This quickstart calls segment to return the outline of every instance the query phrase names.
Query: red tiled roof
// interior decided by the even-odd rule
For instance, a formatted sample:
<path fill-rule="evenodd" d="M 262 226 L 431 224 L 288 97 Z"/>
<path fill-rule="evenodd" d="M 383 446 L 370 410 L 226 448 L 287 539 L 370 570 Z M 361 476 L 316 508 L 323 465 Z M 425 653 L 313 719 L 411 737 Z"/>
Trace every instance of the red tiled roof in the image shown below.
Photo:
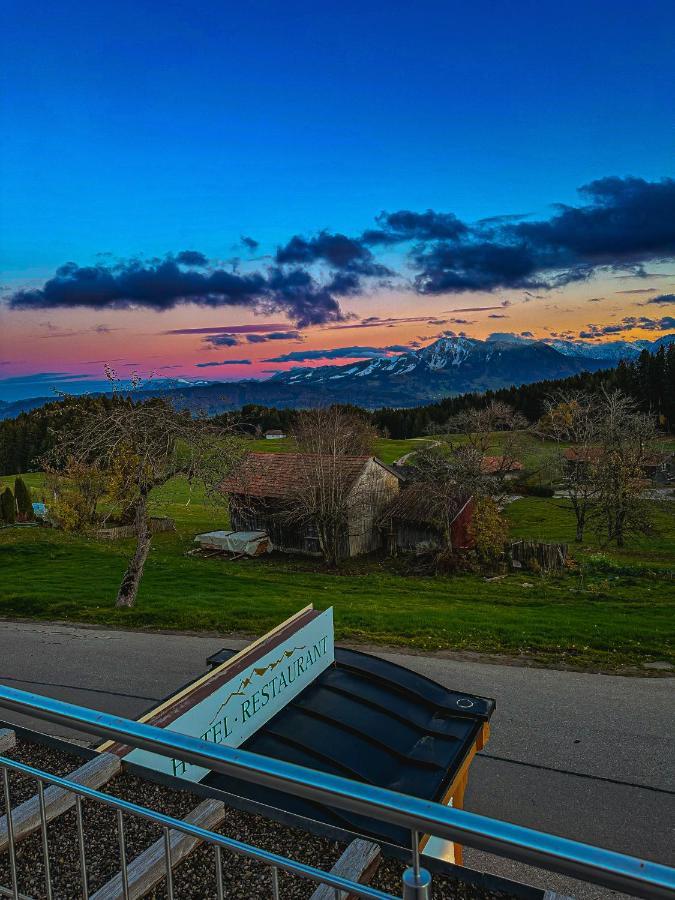
<path fill-rule="evenodd" d="M 282 498 L 292 496 L 306 487 L 308 478 L 311 477 L 317 457 L 308 454 L 296 453 L 275 453 L 251 452 L 244 459 L 240 467 L 221 483 L 221 489 L 227 493 L 234 493 L 254 497 Z M 355 481 L 368 461 L 375 457 L 365 456 L 351 456 L 339 457 L 325 456 L 326 465 L 335 463 L 339 468 L 340 475 L 349 484 Z"/>
<path fill-rule="evenodd" d="M 483 472 L 486 474 L 492 474 L 519 471 L 523 470 L 523 464 L 517 460 L 508 461 L 504 456 L 484 456 L 483 461 Z"/>

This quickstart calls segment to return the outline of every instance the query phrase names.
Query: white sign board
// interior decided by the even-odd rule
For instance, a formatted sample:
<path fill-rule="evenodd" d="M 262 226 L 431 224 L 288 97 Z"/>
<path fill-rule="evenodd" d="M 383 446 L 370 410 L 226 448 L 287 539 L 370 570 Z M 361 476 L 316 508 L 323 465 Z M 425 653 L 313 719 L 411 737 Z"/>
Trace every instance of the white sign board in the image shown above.
<path fill-rule="evenodd" d="M 221 683 L 212 693 L 192 706 L 170 723 L 170 730 L 229 747 L 238 747 L 268 721 L 334 662 L 333 612 L 331 607 L 293 633 L 285 640 L 231 679 Z M 124 760 L 162 772 L 197 782 L 208 773 L 208 769 L 158 755 L 145 750 L 133 749 Z"/>

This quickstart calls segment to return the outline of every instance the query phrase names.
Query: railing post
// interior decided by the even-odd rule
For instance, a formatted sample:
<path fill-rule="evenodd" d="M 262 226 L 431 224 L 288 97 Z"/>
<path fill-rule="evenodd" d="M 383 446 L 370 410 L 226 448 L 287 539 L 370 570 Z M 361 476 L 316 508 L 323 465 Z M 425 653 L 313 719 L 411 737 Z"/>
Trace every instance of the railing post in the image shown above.
<path fill-rule="evenodd" d="M 411 833 L 412 866 L 405 870 L 402 879 L 402 900 L 431 900 L 431 874 L 420 866 L 419 841 L 419 833 L 414 829 Z"/>
<path fill-rule="evenodd" d="M 402 881 L 402 896 L 403 900 L 431 900 L 431 875 L 426 869 L 422 869 L 416 874 L 413 868 L 409 868 L 404 871 Z"/>

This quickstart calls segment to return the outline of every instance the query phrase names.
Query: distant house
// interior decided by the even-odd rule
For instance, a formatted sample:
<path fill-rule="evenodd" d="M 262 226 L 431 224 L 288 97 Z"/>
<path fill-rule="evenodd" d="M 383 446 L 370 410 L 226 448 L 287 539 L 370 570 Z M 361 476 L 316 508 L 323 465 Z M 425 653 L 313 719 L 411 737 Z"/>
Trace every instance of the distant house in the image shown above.
<path fill-rule="evenodd" d="M 311 489 L 311 480 L 319 462 L 325 460 L 326 467 L 335 467 L 334 471 L 348 497 L 348 512 L 342 542 L 342 557 L 352 557 L 378 549 L 384 539 L 377 523 L 382 512 L 399 490 L 400 474 L 373 456 L 318 457 L 300 453 L 253 453 L 247 455 L 239 469 L 222 483 L 221 488 L 228 496 L 231 527 L 239 531 L 264 531 L 269 535 L 276 550 L 319 555 L 321 551 L 316 526 L 310 521 L 298 521 L 293 515 L 294 503 L 302 492 Z"/>
<path fill-rule="evenodd" d="M 484 474 L 499 476 L 509 480 L 517 478 L 519 474 L 523 469 L 523 465 L 520 461 L 511 459 L 503 456 L 484 456 L 482 468 Z"/>
<path fill-rule="evenodd" d="M 390 553 L 405 552 L 417 552 L 425 550 L 437 550 L 445 546 L 445 514 L 444 503 L 426 483 L 414 483 L 401 490 L 385 510 L 380 519 L 380 523 Z M 471 533 L 475 501 L 469 496 L 459 494 L 449 501 L 450 531 L 453 550 L 470 548 L 473 544 Z"/>
<path fill-rule="evenodd" d="M 280 429 L 269 429 L 264 434 L 265 439 L 270 440 L 275 440 L 282 439 L 286 438 L 286 434 Z"/>
<path fill-rule="evenodd" d="M 667 452 L 655 452 L 646 456 L 642 465 L 642 470 L 645 478 L 656 479 L 667 478 L 673 464 L 674 454 Z M 569 468 L 584 467 L 600 460 L 604 451 L 599 447 L 576 448 L 572 447 L 564 451 L 563 456 Z"/>

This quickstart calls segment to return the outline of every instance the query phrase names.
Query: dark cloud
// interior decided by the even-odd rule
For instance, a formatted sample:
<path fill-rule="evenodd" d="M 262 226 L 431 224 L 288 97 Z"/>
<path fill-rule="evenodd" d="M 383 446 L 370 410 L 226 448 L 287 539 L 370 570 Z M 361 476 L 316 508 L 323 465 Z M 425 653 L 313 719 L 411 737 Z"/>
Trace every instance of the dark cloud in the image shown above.
<path fill-rule="evenodd" d="M 317 283 L 311 274 L 301 269 L 286 270 L 276 267 L 264 274 L 259 272 L 240 274 L 216 268 L 207 272 L 181 268 L 174 258 L 168 257 L 163 260 L 148 262 L 133 260 L 111 266 L 102 265 L 81 267 L 74 263 L 68 263 L 58 269 L 55 276 L 38 289 L 20 290 L 9 297 L 9 305 L 15 309 L 38 309 L 68 307 L 87 307 L 97 309 L 126 309 L 140 307 L 163 311 L 188 302 L 207 307 L 245 306 L 264 313 L 284 312 L 299 326 L 345 320 L 338 301 L 328 289 Z"/>
<path fill-rule="evenodd" d="M 251 365 L 251 359 L 236 359 L 232 360 L 212 361 L 193 364 L 198 368 L 204 368 L 234 365 Z"/>
<path fill-rule="evenodd" d="M 579 332 L 579 338 L 591 339 L 613 334 L 621 333 L 638 329 L 642 329 L 650 331 L 670 331 L 675 330 L 675 317 L 667 316 L 657 319 L 644 316 L 629 316 L 624 318 L 618 323 L 605 325 L 589 324 L 586 330 Z"/>
<path fill-rule="evenodd" d="M 654 292 L 657 289 L 654 287 L 648 287 L 650 288 L 645 288 L 628 290 L 624 290 L 615 292 L 617 294 L 625 295 L 638 294 L 645 294 Z"/>
<path fill-rule="evenodd" d="M 342 234 L 322 231 L 317 236 L 307 239 L 298 235 L 292 237 L 286 245 L 277 249 L 275 260 L 280 265 L 295 264 L 310 265 L 317 262 L 323 262 L 338 272 L 351 273 L 353 278 L 344 282 L 346 289 L 338 292 L 349 293 L 353 291 L 356 276 L 374 276 L 381 277 L 393 274 L 390 270 L 376 261 L 372 253 L 360 239 L 348 237 Z"/>
<path fill-rule="evenodd" d="M 242 244 L 251 252 L 255 251 L 259 246 L 259 242 L 249 236 L 241 235 L 240 239 Z"/>
<path fill-rule="evenodd" d="M 675 294 L 670 293 L 668 294 L 662 294 L 652 298 L 643 305 L 671 305 L 675 304 Z"/>
<path fill-rule="evenodd" d="M 272 324 L 226 325 L 222 326 L 203 327 L 174 329 L 163 332 L 165 334 L 200 334 L 223 333 L 242 334 L 260 332 L 262 333 L 280 330 L 286 327 L 284 323 L 274 323 Z"/>
<path fill-rule="evenodd" d="M 453 213 L 441 213 L 429 210 L 423 213 L 418 213 L 406 210 L 401 210 L 393 213 L 382 212 L 376 219 L 379 228 L 364 232 L 361 239 L 362 243 L 373 246 L 380 244 L 387 245 L 405 242 L 423 242 L 441 240 L 457 240 L 469 233 L 469 227 L 458 219 Z"/>
<path fill-rule="evenodd" d="M 493 319 L 501 319 L 508 318 L 508 315 L 504 314 L 493 314 L 495 313 L 488 315 L 488 318 Z"/>
<path fill-rule="evenodd" d="M 556 205 L 548 218 L 534 221 L 519 215 L 491 217 L 472 224 L 461 222 L 453 213 L 430 210 L 421 213 L 405 210 L 378 215 L 377 227 L 354 237 L 326 230 L 311 238 L 296 235 L 275 251 L 274 264 L 259 271 L 227 270 L 221 266 L 210 266 L 206 255 L 192 249 L 154 260 L 102 261 L 92 267 L 66 263 L 40 288 L 19 290 L 8 297 L 11 309 L 91 308 L 100 309 L 146 308 L 161 311 L 189 303 L 212 308 L 237 306 L 270 316 L 282 312 L 297 327 L 344 322 L 347 318 L 340 306 L 340 298 L 352 297 L 363 291 L 367 279 L 390 279 L 397 274 L 421 294 L 518 289 L 526 292 L 525 299 L 541 296 L 541 292 L 586 280 L 599 271 L 624 273 L 615 277 L 660 278 L 645 266 L 675 259 L 675 181 L 610 176 L 593 181 L 580 189 L 580 205 Z M 374 255 L 374 248 L 409 243 L 406 259 L 410 268 L 395 274 Z M 257 242 L 242 235 L 242 242 L 252 250 Z M 454 315 L 495 306 L 448 311 Z M 315 269 L 327 267 L 327 275 L 319 277 Z M 395 324 L 394 320 L 375 320 L 374 324 Z M 369 327 L 367 319 L 351 327 Z"/>
<path fill-rule="evenodd" d="M 589 278 L 598 268 L 631 269 L 633 275 L 649 277 L 642 264 L 647 261 L 661 261 L 675 257 L 675 182 L 672 178 L 650 183 L 640 178 L 609 177 L 594 181 L 579 190 L 587 203 L 580 206 L 557 206 L 554 214 L 545 221 L 507 221 L 488 227 L 478 224 L 460 237 L 414 248 L 411 259 L 417 271 L 415 285 L 421 293 L 459 292 L 469 290 L 491 291 L 502 288 L 551 289 Z"/>
<path fill-rule="evenodd" d="M 379 348 L 358 346 L 313 350 L 294 351 L 273 358 L 265 359 L 264 362 L 280 363 L 285 362 L 299 362 L 323 359 L 365 359 L 382 357 L 391 352 L 407 352 L 410 348 L 399 345 Z"/>
<path fill-rule="evenodd" d="M 296 331 L 285 331 L 281 332 L 271 332 L 268 334 L 248 334 L 245 339 L 250 343 L 260 343 L 278 340 L 302 340 L 302 336 L 300 332 Z"/>
<path fill-rule="evenodd" d="M 185 250 L 180 252 L 176 256 L 176 260 L 177 262 L 187 266 L 204 267 L 208 266 L 209 262 L 208 258 L 201 252 L 193 250 Z"/>
<path fill-rule="evenodd" d="M 207 343 L 215 347 L 231 347 L 239 344 L 238 338 L 232 334 L 218 334 L 214 335 L 210 335 L 203 338 L 203 342 Z"/>

